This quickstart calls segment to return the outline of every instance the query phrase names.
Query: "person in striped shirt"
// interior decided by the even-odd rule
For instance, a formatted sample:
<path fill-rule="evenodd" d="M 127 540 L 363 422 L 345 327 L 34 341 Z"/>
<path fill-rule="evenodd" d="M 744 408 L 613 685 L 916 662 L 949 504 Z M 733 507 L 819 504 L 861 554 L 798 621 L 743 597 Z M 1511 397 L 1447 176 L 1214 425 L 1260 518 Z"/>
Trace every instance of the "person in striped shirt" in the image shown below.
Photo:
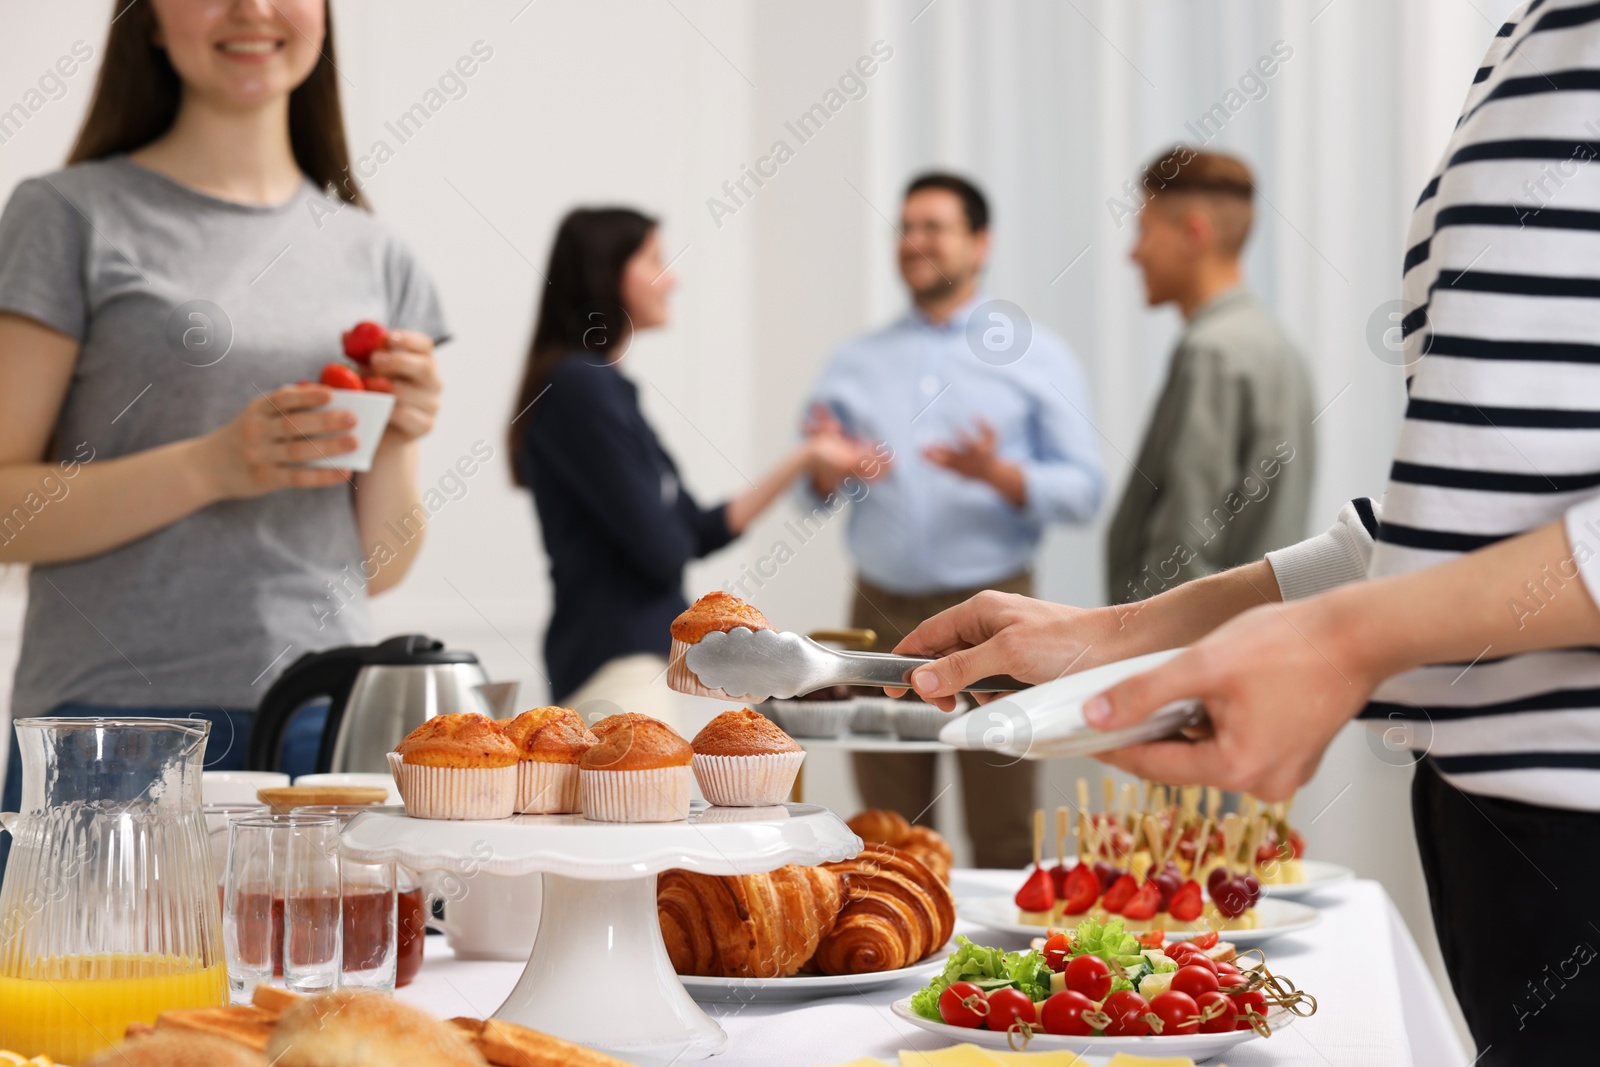
<path fill-rule="evenodd" d="M 1414 210 L 1402 273 L 1409 404 L 1384 498 L 1352 500 L 1325 534 L 1154 597 L 1124 627 L 1114 608 L 1078 609 L 988 592 L 926 621 L 895 651 L 940 657 L 912 678 L 919 694 L 948 708 L 956 690 L 982 676 L 1009 673 L 1031 683 L 1157 649 L 1189 645 L 1187 652 L 1092 699 L 1084 711 L 1096 728 L 1125 727 L 1175 699 L 1202 698 L 1215 727 L 1209 740 L 1153 742 L 1107 755 L 1108 762 L 1158 782 L 1205 783 L 1282 800 L 1312 776 L 1335 733 L 1358 714 L 1416 740 L 1413 817 L 1444 961 L 1484 1065 L 1526 1063 L 1591 1047 L 1600 968 L 1587 968 L 1600 938 L 1600 558 L 1600 164 L 1600 2 L 1533 0 L 1517 10 L 1492 42 L 1443 158 Z"/>

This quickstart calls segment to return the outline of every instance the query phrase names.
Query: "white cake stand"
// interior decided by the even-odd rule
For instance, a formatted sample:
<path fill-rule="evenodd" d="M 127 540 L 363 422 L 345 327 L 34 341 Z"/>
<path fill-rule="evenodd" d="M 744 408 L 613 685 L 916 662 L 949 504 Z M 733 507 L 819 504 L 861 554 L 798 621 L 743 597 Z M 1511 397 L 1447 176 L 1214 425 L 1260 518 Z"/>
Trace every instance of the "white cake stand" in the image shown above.
<path fill-rule="evenodd" d="M 587 1045 L 620 1052 L 644 1052 L 669 1058 L 702 1058 L 724 1049 L 726 1033 L 696 1005 L 677 977 L 663 943 L 656 904 L 656 874 L 675 867 L 713 875 L 759 874 L 789 864 L 809 865 L 846 859 L 861 851 L 862 842 L 834 812 L 820 806 L 795 804 L 749 809 L 708 807 L 697 800 L 687 822 L 626 824 L 593 823 L 580 816 L 520 816 L 500 821 L 443 821 L 412 819 L 393 809 L 368 811 L 350 822 L 341 837 L 341 853 L 362 862 L 397 862 L 418 871 L 449 871 L 462 876 L 543 874 L 542 908 L 535 942 L 522 977 L 494 1017 Z"/>

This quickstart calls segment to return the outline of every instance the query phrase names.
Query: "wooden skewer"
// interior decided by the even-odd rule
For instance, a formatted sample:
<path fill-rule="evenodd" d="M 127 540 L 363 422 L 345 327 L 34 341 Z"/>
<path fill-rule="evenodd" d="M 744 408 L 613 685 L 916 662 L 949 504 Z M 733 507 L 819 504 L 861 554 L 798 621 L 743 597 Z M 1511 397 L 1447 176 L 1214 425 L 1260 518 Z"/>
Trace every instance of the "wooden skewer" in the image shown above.
<path fill-rule="evenodd" d="M 1092 854 L 1089 850 L 1090 844 L 1091 825 L 1088 814 L 1080 810 L 1077 821 L 1077 858 L 1080 863 L 1086 862 L 1086 855 L 1090 856 L 1092 861 Z"/>
<path fill-rule="evenodd" d="M 1081 777 L 1077 780 L 1076 787 L 1078 806 L 1079 810 L 1086 815 L 1091 814 L 1089 785 L 1086 778 Z"/>
<path fill-rule="evenodd" d="M 1068 835 L 1069 811 L 1066 806 L 1059 806 L 1056 810 L 1056 823 L 1058 866 L 1064 866 L 1064 858 L 1065 842 Z"/>
<path fill-rule="evenodd" d="M 1103 779 L 1104 808 L 1108 815 L 1112 813 L 1115 806 L 1116 788 L 1115 780 L 1109 776 Z"/>
<path fill-rule="evenodd" d="M 1206 789 L 1206 814 L 1214 820 L 1220 820 L 1222 815 L 1221 810 L 1221 790 L 1213 786 Z"/>
<path fill-rule="evenodd" d="M 1229 813 L 1222 819 L 1223 839 L 1222 860 L 1225 868 L 1231 877 L 1237 856 L 1243 825 L 1243 821 L 1237 813 Z"/>
<path fill-rule="evenodd" d="M 1152 858 L 1151 870 L 1159 873 L 1164 863 L 1166 851 L 1159 819 L 1153 815 L 1146 815 L 1143 824 L 1146 838 L 1148 842 Z"/>
<path fill-rule="evenodd" d="M 1033 861 L 1036 868 L 1041 865 L 1042 853 L 1042 846 L 1045 833 L 1045 818 L 1044 809 L 1040 808 L 1035 810 L 1033 825 L 1034 840 L 1033 845 Z"/>
<path fill-rule="evenodd" d="M 1209 847 L 1213 821 L 1211 817 L 1207 816 L 1202 823 L 1200 836 L 1197 843 L 1195 857 L 1190 877 L 1198 877 L 1207 854 Z"/>

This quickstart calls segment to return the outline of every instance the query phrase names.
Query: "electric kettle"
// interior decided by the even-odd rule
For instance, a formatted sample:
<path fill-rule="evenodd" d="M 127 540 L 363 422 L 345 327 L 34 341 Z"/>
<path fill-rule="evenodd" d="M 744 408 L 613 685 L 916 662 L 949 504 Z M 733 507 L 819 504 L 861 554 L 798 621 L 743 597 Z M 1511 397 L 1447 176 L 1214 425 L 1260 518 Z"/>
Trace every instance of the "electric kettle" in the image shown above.
<path fill-rule="evenodd" d="M 347 646 L 301 655 L 274 682 L 258 706 L 249 745 L 248 770 L 273 770 L 289 718 L 306 702 L 325 697 L 330 703 L 316 765 L 317 772 L 389 772 L 385 754 L 421 723 L 434 715 L 473 712 L 498 717 L 512 716 L 517 683 L 490 683 L 476 656 L 469 651 L 446 649 L 442 641 L 419 634 L 397 635 L 372 646 Z"/>

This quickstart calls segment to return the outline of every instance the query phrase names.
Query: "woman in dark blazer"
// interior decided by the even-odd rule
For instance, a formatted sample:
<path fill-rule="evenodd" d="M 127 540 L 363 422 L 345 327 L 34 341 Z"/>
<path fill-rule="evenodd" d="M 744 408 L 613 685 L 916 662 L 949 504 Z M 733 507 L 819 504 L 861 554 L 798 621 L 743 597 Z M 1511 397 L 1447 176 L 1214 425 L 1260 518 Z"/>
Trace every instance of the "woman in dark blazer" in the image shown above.
<path fill-rule="evenodd" d="M 802 473 L 874 477 L 886 469 L 868 444 L 826 430 L 811 435 L 738 496 L 707 508 L 695 501 L 639 408 L 638 389 L 615 366 L 635 331 L 666 325 L 675 276 L 662 261 L 657 222 L 630 208 L 576 209 L 563 219 L 556 236 L 509 440 L 517 482 L 531 490 L 551 565 L 555 604 L 544 646 L 554 702 L 576 707 L 599 700 L 679 725 L 665 680 L 670 623 L 687 605 L 682 586 L 684 565 L 729 544 Z"/>

